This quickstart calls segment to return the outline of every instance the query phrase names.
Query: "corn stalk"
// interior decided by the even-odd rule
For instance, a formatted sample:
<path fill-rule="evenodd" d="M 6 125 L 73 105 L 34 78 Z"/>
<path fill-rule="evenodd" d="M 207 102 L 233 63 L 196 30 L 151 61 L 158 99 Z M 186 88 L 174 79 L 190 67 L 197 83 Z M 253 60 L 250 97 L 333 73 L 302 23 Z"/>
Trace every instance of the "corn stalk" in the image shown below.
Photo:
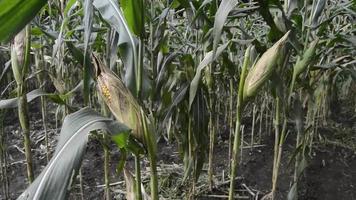
<path fill-rule="evenodd" d="M 30 132 L 27 101 L 26 92 L 26 85 L 25 78 L 29 67 L 30 45 L 30 25 L 27 25 L 25 29 L 23 29 L 20 33 L 15 36 L 14 41 L 12 45 L 11 52 L 12 68 L 17 85 L 17 95 L 19 99 L 18 104 L 18 112 L 20 124 L 23 132 L 25 153 L 27 168 L 27 177 L 30 184 L 34 180 L 33 167 L 31 148 Z"/>

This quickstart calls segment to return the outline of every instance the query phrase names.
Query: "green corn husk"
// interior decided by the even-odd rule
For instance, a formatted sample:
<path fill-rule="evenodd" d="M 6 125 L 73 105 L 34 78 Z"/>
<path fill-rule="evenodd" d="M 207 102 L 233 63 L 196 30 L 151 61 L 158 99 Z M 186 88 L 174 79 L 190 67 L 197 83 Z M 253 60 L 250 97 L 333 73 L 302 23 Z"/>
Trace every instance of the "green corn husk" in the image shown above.
<path fill-rule="evenodd" d="M 294 66 L 293 76 L 297 77 L 305 70 L 312 60 L 312 59 L 315 54 L 317 44 L 319 40 L 318 38 L 311 43 L 310 44 L 308 48 L 304 53 L 302 57 L 298 57 L 295 67 Z"/>
<path fill-rule="evenodd" d="M 288 31 L 285 35 L 270 48 L 265 52 L 252 68 L 245 79 L 243 96 L 244 102 L 248 99 L 254 96 L 257 92 L 260 87 L 267 81 L 277 65 L 278 59 L 281 56 L 283 56 L 283 48 L 287 41 L 290 31 Z"/>
<path fill-rule="evenodd" d="M 98 59 L 93 56 L 94 63 L 96 71 L 97 84 L 97 88 L 102 97 L 109 108 L 117 120 L 122 123 L 128 126 L 132 131 L 133 136 L 141 142 L 145 143 L 142 124 L 140 107 L 139 105 L 131 93 L 126 87 L 120 78 L 118 77 Z"/>
<path fill-rule="evenodd" d="M 153 200 L 158 200 L 158 183 L 156 154 L 157 148 L 155 136 L 153 131 L 154 127 L 148 117 L 144 114 L 143 110 L 130 92 L 126 87 L 120 78 L 115 75 L 108 67 L 102 64 L 100 60 L 93 55 L 93 60 L 96 71 L 97 87 L 98 90 L 105 102 L 117 120 L 132 129 L 132 135 L 143 144 L 147 147 L 148 155 L 150 161 L 151 189 L 151 196 Z"/>

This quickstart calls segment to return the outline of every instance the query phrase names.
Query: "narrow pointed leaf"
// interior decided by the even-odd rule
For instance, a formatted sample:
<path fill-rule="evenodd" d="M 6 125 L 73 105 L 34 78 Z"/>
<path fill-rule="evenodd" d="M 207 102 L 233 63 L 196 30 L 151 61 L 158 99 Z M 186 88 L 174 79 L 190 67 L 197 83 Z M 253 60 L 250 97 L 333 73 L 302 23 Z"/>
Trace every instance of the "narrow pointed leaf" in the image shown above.
<path fill-rule="evenodd" d="M 27 93 L 27 102 L 30 102 L 37 98 L 42 96 L 46 96 L 48 97 L 55 102 L 61 104 L 65 104 L 65 102 L 61 99 L 59 95 L 49 93 L 45 92 L 40 89 L 37 89 Z M 8 99 L 2 100 L 0 100 L 0 109 L 4 109 L 15 108 L 18 106 L 18 99 L 17 97 L 15 98 Z"/>
<path fill-rule="evenodd" d="M 36 89 L 26 94 L 27 96 L 27 103 L 31 102 L 37 98 L 42 96 L 46 97 L 55 103 L 62 105 L 66 105 L 71 109 L 73 108 L 71 107 L 65 103 L 65 99 L 82 90 L 83 84 L 82 80 L 79 84 L 70 91 L 64 94 L 58 94 L 50 93 L 46 92 L 41 89 Z M 16 96 L 15 98 L 0 100 L 0 109 L 4 109 L 15 108 L 18 106 L 18 99 Z"/>
<path fill-rule="evenodd" d="M 219 6 L 219 7 L 215 15 L 215 19 L 214 23 L 213 34 L 214 39 L 213 42 L 213 56 L 214 58 L 217 50 L 217 47 L 221 37 L 222 30 L 228 15 L 233 8 L 238 4 L 238 0 L 223 0 Z"/>
<path fill-rule="evenodd" d="M 205 67 L 214 61 L 213 55 L 213 51 L 211 51 L 207 53 L 204 58 L 198 66 L 196 72 L 196 73 L 190 85 L 189 94 L 189 108 L 190 108 L 195 98 L 196 94 L 199 84 L 202 71 Z M 218 48 L 216 53 L 215 58 L 219 56 L 229 44 L 229 42 L 223 45 Z"/>
<path fill-rule="evenodd" d="M 66 199 L 73 179 L 81 164 L 82 158 L 84 154 L 88 140 L 88 136 L 91 131 L 100 129 L 104 129 L 114 135 L 130 131 L 126 126 L 115 121 L 101 116 L 91 109 L 89 108 L 84 108 L 79 111 L 69 115 L 64 120 L 56 150 L 52 158 L 46 167 L 30 186 L 21 194 L 18 200 L 43 200 L 47 199 L 56 200 L 61 200 Z"/>

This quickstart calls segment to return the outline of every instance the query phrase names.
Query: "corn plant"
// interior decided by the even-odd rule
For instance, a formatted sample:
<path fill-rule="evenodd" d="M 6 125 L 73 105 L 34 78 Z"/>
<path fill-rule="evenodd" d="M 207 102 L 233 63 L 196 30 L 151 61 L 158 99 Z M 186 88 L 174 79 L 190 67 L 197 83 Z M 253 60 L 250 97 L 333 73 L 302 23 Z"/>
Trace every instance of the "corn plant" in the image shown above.
<path fill-rule="evenodd" d="M 97 140 L 103 150 L 103 194 L 107 200 L 116 198 L 113 181 L 120 178 L 121 171 L 126 182 L 126 199 L 192 199 L 210 197 L 237 198 L 242 186 L 254 200 L 261 197 L 238 177 L 245 173 L 241 164 L 254 157 L 254 149 L 264 145 L 270 138 L 274 144 L 269 146 L 271 150 L 271 188 L 266 188 L 265 198 L 278 199 L 286 196 L 288 200 L 297 199 L 303 185 L 299 183 L 307 169 L 316 145 L 331 141 L 319 130 L 328 126 L 335 126 L 332 122 L 339 104 L 355 112 L 355 48 L 354 2 L 329 0 L 297 1 L 292 0 L 276 1 L 199 0 L 195 1 L 183 0 L 148 1 L 138 0 L 76 0 L 58 1 L 30 0 L 25 2 L 17 0 L 1 0 L 0 5 L 0 117 L 0 161 L 2 188 L 5 199 L 12 198 L 8 150 L 7 115 L 15 108 L 20 124 L 25 158 L 28 187 L 17 199 L 66 199 L 75 194 L 86 200 L 85 173 L 81 167 L 88 141 Z M 174 183 L 167 188 L 167 177 L 163 176 L 165 160 L 160 158 L 164 147 L 177 151 L 177 155 L 169 155 L 182 162 L 175 171 Z M 37 105 L 36 99 L 40 99 L 40 115 L 43 132 L 42 139 L 34 141 L 31 110 Z M 285 194 L 279 191 L 282 169 L 292 169 L 289 194 Z M 44 146 L 47 164 L 44 168 L 38 167 L 37 152 L 34 148 L 37 143 Z M 115 163 L 117 172 L 113 178 L 111 170 L 116 154 L 120 157 L 119 164 Z M 285 148 L 285 141 L 295 141 L 293 149 Z M 54 147 L 54 135 L 58 134 L 58 143 Z M 216 154 L 227 151 L 226 158 Z M 291 158 L 283 154 L 290 150 Z M 113 144 L 117 144 L 118 151 L 113 150 Z M 49 118 L 54 113 L 55 119 Z"/>

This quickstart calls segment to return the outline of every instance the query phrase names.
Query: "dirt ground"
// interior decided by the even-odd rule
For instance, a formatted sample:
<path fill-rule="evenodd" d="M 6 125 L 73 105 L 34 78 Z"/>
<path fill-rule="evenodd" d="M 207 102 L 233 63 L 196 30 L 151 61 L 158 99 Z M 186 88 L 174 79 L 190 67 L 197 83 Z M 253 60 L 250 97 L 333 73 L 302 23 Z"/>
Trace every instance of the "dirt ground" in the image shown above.
<path fill-rule="evenodd" d="M 322 143 L 320 142 L 315 144 L 308 160 L 308 165 L 302 176 L 299 186 L 299 200 L 356 200 L 356 151 L 335 142 Z M 242 161 L 238 169 L 237 190 L 241 199 L 260 199 L 266 194 L 270 192 L 272 171 L 274 135 L 263 134 L 261 142 L 255 148 L 243 148 Z M 26 169 L 23 150 L 22 138 L 17 119 L 16 110 L 10 110 L 6 116 L 5 123 L 5 130 L 8 146 L 7 151 L 9 160 L 8 175 L 11 199 L 16 199 L 26 187 Z M 162 199 L 185 199 L 187 188 L 182 184 L 180 179 L 183 175 L 182 161 L 179 157 L 177 147 L 162 140 L 159 144 L 159 164 L 158 171 L 160 175 L 160 186 Z M 226 199 L 228 188 L 228 152 L 227 131 L 222 131 L 218 136 L 218 142 L 215 146 L 214 169 L 216 186 L 211 192 L 205 187 L 207 168 L 206 166 L 197 185 L 197 199 Z M 82 166 L 84 199 L 104 199 L 104 192 L 103 151 L 101 145 L 98 141 L 91 139 L 88 145 L 86 154 Z M 31 138 L 33 142 L 33 156 L 35 173 L 37 176 L 47 163 L 44 142 L 41 116 L 35 103 L 31 103 Z M 289 161 L 293 154 L 295 142 L 288 137 L 284 147 L 278 186 L 278 199 L 285 199 L 290 187 L 293 174 L 293 164 L 289 166 Z M 115 174 L 115 169 L 120 154 L 113 144 L 111 155 L 111 189 L 112 199 L 124 199 L 125 187 L 122 175 Z M 53 152 L 59 131 L 55 128 L 53 107 L 48 114 L 48 132 L 51 139 L 51 148 Z M 72 191 L 70 199 L 81 199 L 78 180 Z M 321 135 L 334 135 L 333 129 L 326 127 L 318 129 Z M 354 123 L 345 124 L 338 122 L 340 127 L 350 126 L 355 137 Z M 150 176 L 143 171 L 143 182 L 148 182 Z M 144 161 L 142 169 L 147 168 L 147 161 Z M 0 199 L 4 199 L 4 195 L 0 192 Z M 132 158 L 129 158 L 128 164 L 132 163 Z M 246 132 L 250 132 L 247 126 Z M 246 143 L 250 142 L 246 138 Z"/>

